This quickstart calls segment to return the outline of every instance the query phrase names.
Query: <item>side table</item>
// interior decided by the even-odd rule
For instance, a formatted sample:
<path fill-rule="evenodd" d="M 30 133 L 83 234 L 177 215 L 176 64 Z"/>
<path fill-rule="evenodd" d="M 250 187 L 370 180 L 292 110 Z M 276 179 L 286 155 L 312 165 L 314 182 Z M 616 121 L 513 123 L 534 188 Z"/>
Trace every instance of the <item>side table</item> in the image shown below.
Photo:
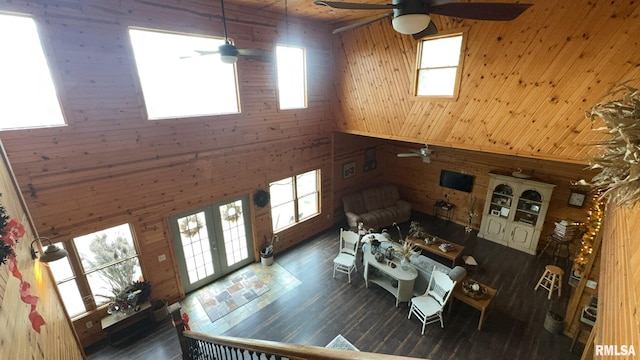
<path fill-rule="evenodd" d="M 442 200 L 440 200 L 435 202 L 434 207 L 434 216 L 439 217 L 444 217 L 447 221 L 451 221 L 451 213 L 455 205 Z M 439 214 L 444 213 L 441 215 Z"/>
<path fill-rule="evenodd" d="M 117 345 L 124 342 L 148 329 L 153 323 L 153 313 L 150 302 L 147 301 L 138 305 L 137 311 L 133 311 L 130 313 L 124 313 L 118 312 L 102 318 L 101 323 L 102 329 L 106 334 L 109 340 L 112 345 Z"/>
<path fill-rule="evenodd" d="M 466 295 L 462 289 L 462 281 L 457 283 L 452 293 L 452 297 L 480 311 L 481 312 L 479 320 L 477 329 L 480 331 L 484 320 L 486 311 L 488 307 L 497 294 L 497 290 L 482 284 L 480 285 L 487 289 L 487 293 L 485 297 L 480 299 L 475 299 L 471 297 Z M 453 301 L 449 305 L 449 311 L 450 313 Z"/>

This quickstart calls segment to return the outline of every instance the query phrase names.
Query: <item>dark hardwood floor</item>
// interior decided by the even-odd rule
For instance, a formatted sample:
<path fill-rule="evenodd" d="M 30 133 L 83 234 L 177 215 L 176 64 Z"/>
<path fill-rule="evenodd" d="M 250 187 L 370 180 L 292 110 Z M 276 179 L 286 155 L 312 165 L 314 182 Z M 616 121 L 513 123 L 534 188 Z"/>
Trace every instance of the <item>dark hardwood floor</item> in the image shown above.
<path fill-rule="evenodd" d="M 467 234 L 462 226 L 427 215 L 415 213 L 412 219 L 420 221 L 427 232 L 465 246 L 464 254 L 473 255 L 480 265 L 473 278 L 499 290 L 481 330 L 476 330 L 480 312 L 460 302 L 455 302 L 451 312 L 445 312 L 444 329 L 436 323 L 427 325 L 424 336 L 420 334 L 421 323 L 414 317 L 407 319 L 408 307 L 404 302 L 396 309 L 394 296 L 375 284 L 365 287 L 361 264 L 350 285 L 345 275 L 339 274 L 332 278 L 332 263 L 337 251 L 338 226 L 315 236 L 287 251 L 276 254 L 276 261 L 303 283 L 221 335 L 270 340 L 291 343 L 323 346 L 330 342 L 337 334 L 341 334 L 362 351 L 435 359 L 579 359 L 584 345 L 577 343 L 573 353 L 569 352 L 571 339 L 563 335 L 551 334 L 543 328 L 546 313 L 549 309 L 564 315 L 570 291 L 565 273 L 563 295 L 559 300 L 547 300 L 547 293 L 545 289 L 533 290 L 546 265 L 553 262 L 552 256 L 543 255 L 541 259 L 476 237 L 476 231 Z M 154 332 L 124 348 L 114 348 L 103 342 L 87 349 L 88 359 L 176 359 L 180 357 L 177 338 L 169 320 L 157 326 Z M 409 224 L 400 224 L 404 235 Z M 395 238 L 399 237 L 395 229 L 388 229 Z M 557 265 L 568 267 L 560 258 Z"/>

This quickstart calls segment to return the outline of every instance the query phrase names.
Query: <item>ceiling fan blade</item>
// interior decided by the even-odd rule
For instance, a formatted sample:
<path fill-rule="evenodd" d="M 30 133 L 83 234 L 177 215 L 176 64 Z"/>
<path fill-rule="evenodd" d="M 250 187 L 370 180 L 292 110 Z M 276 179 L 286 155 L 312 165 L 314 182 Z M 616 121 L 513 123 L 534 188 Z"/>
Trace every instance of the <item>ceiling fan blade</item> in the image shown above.
<path fill-rule="evenodd" d="M 396 155 L 398 156 L 396 157 L 418 157 L 423 156 L 417 153 L 400 153 Z"/>
<path fill-rule="evenodd" d="M 220 52 L 220 50 L 193 50 L 201 56 L 216 54 L 219 54 Z"/>
<path fill-rule="evenodd" d="M 356 3 L 345 2 L 323 1 L 314 1 L 314 5 L 328 6 L 333 8 L 346 9 L 360 10 L 375 9 L 393 9 L 399 7 L 399 6 L 391 4 L 378 4 Z"/>
<path fill-rule="evenodd" d="M 461 18 L 481 20 L 489 20 L 506 21 L 515 19 L 533 4 L 507 3 L 454 3 L 452 2 L 433 6 L 429 8 L 429 13 Z"/>
<path fill-rule="evenodd" d="M 198 55 L 190 55 L 180 56 L 180 59 L 184 59 L 195 58 L 202 56 L 210 55 L 215 54 L 217 54 L 221 51 L 217 50 L 192 50 Z"/>
<path fill-rule="evenodd" d="M 269 62 L 273 61 L 273 54 L 267 51 L 260 49 L 238 49 L 238 55 L 243 56 L 250 59 L 255 60 L 266 62 Z"/>
<path fill-rule="evenodd" d="M 418 40 L 422 38 L 430 35 L 434 35 L 438 33 L 438 30 L 436 26 L 433 22 L 434 21 L 430 21 L 429 25 L 425 29 L 418 33 L 412 35 L 415 40 Z"/>
<path fill-rule="evenodd" d="M 344 26 L 333 30 L 333 34 L 337 34 L 342 32 L 360 27 L 380 20 L 388 17 L 393 16 L 393 12 L 386 14 L 372 18 L 356 23 L 349 25 Z"/>

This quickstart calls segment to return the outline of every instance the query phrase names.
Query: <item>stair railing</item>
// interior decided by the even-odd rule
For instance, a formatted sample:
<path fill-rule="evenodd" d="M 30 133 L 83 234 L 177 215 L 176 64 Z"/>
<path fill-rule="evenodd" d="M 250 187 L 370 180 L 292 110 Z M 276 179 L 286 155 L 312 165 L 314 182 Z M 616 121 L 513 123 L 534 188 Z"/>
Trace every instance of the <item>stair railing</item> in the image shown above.
<path fill-rule="evenodd" d="M 190 360 L 279 360 L 285 359 L 294 360 L 316 359 L 321 360 L 354 360 L 358 359 L 387 360 L 393 360 L 420 359 L 415 358 L 347 350 L 334 349 L 314 346 L 284 343 L 271 341 L 223 336 L 214 336 L 188 330 L 188 323 L 184 320 L 189 318 L 180 313 L 180 304 L 174 304 L 169 307 L 175 329 L 179 338 L 183 359 Z"/>

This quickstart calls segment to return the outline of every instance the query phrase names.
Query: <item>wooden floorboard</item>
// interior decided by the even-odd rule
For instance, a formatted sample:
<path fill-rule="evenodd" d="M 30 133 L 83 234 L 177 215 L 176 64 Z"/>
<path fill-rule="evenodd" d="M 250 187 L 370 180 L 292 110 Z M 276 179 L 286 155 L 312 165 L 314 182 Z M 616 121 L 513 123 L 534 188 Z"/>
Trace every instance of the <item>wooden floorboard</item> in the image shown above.
<path fill-rule="evenodd" d="M 421 323 L 415 318 L 407 319 L 408 307 L 404 302 L 396 309 L 393 296 L 375 284 L 365 287 L 361 263 L 358 273 L 352 274 L 352 284 L 347 283 L 346 275 L 338 274 L 332 279 L 332 263 L 338 247 L 337 238 L 339 226 L 329 229 L 282 253 L 276 254 L 276 262 L 303 282 L 222 335 L 322 346 L 330 342 L 337 334 L 341 334 L 362 351 L 435 359 L 579 359 L 583 347 L 580 343 L 570 354 L 571 339 L 563 335 L 552 334 L 544 329 L 545 314 L 549 309 L 564 314 L 570 291 L 565 274 L 563 296 L 558 300 L 548 300 L 545 289 L 533 290 L 546 265 L 554 261 L 549 255 L 543 255 L 541 259 L 476 237 L 476 232 L 465 233 L 462 226 L 416 212 L 411 219 L 421 221 L 426 231 L 442 238 L 464 245 L 464 254 L 473 255 L 481 265 L 472 278 L 499 290 L 481 331 L 476 330 L 480 312 L 460 302 L 455 302 L 451 312 L 445 312 L 444 329 L 436 323 L 427 325 L 424 336 L 420 334 Z M 150 335 L 125 348 L 114 348 L 103 342 L 87 349 L 88 359 L 179 359 L 177 338 L 169 322 L 164 322 Z M 394 238 L 398 237 L 396 229 L 389 229 Z M 401 224 L 404 233 L 409 224 Z M 568 268 L 561 258 L 558 264 Z"/>

